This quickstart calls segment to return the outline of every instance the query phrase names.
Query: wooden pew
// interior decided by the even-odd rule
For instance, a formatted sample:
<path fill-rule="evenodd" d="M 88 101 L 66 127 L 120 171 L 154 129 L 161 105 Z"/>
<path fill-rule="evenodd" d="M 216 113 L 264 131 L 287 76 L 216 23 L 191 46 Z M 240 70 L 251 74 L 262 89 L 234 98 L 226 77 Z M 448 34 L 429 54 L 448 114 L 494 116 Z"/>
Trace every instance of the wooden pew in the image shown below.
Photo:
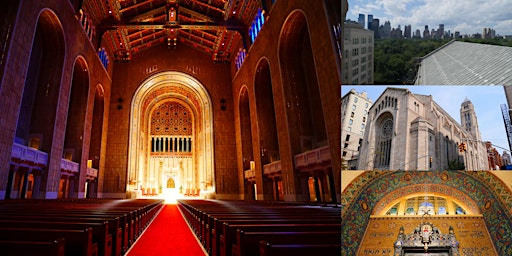
<path fill-rule="evenodd" d="M 8 203 L 0 202 L 0 218 L 15 220 L 48 221 L 54 223 L 56 219 L 60 222 L 96 222 L 109 221 L 108 233 L 112 235 L 112 253 L 108 254 L 108 246 L 100 251 L 100 255 L 113 255 L 117 256 L 125 253 L 129 247 L 142 232 L 159 211 L 163 205 L 164 200 L 156 199 L 104 200 L 106 199 L 93 199 L 95 200 L 81 199 L 49 200 L 32 199 L 27 200 L 14 200 Z M 107 246 L 108 241 L 104 242 Z"/>
<path fill-rule="evenodd" d="M 21 212 L 17 214 L 1 212 L 0 215 L 0 219 L 9 220 L 42 221 L 46 221 L 50 222 L 54 221 L 72 223 L 104 223 L 106 220 L 110 225 L 108 231 L 112 238 L 110 241 L 112 242 L 111 251 L 115 253 L 112 255 L 122 255 L 129 247 L 129 238 L 128 233 L 129 227 L 127 222 L 126 224 L 126 219 L 121 218 L 125 216 L 100 215 L 63 213 L 46 213 L 42 214 L 39 212 Z"/>
<path fill-rule="evenodd" d="M 296 216 L 288 214 L 276 215 L 268 215 L 262 216 L 247 214 L 248 215 L 234 217 L 216 218 L 210 236 L 206 235 L 207 239 L 211 239 L 211 243 L 207 241 L 205 248 L 211 248 L 212 255 L 220 255 L 217 248 L 221 248 L 222 245 L 220 241 L 222 235 L 224 235 L 224 225 L 228 224 L 237 225 L 249 225 L 253 224 L 258 225 L 269 225 L 292 224 L 336 224 L 341 223 L 337 218 L 330 216 L 322 218 L 299 215 Z M 223 249 L 229 252 L 230 248 Z"/>
<path fill-rule="evenodd" d="M 341 244 L 272 244 L 262 240 L 260 243 L 259 252 L 259 256 L 282 256 L 286 255 L 303 256 L 317 255 L 328 256 L 339 256 L 341 252 Z"/>
<path fill-rule="evenodd" d="M 271 202 L 267 203 L 256 203 L 245 201 L 225 201 L 181 199 L 178 205 L 184 216 L 207 251 L 211 255 L 220 255 L 220 238 L 223 232 L 222 227 L 223 223 L 253 224 L 264 225 L 271 223 L 277 224 L 280 223 L 288 223 L 288 224 L 301 222 L 308 223 L 322 223 L 341 224 L 341 219 L 339 213 L 339 208 L 331 207 L 327 207 L 311 206 L 298 203 L 275 203 Z M 229 255 L 231 247 L 228 243 L 223 251 Z"/>
<path fill-rule="evenodd" d="M 289 221 L 291 222 L 277 223 L 268 224 L 270 223 L 256 224 L 252 223 L 246 224 L 232 224 L 225 222 L 223 226 L 223 235 L 220 235 L 219 240 L 219 249 L 213 254 L 214 248 L 212 248 L 212 255 L 219 255 L 223 256 L 227 255 L 231 255 L 232 244 L 236 243 L 238 229 L 247 232 L 299 232 L 303 231 L 307 232 L 312 231 L 338 231 L 341 240 L 341 223 L 308 223 L 308 221 L 301 222 L 303 221 Z"/>
<path fill-rule="evenodd" d="M 41 256 L 65 256 L 65 239 L 59 238 L 51 241 L 22 241 L 4 240 L 0 240 L 0 251 L 3 256 L 32 256 L 36 255 Z"/>
<path fill-rule="evenodd" d="M 209 214 L 205 220 L 205 221 L 201 223 L 197 229 L 200 231 L 198 235 L 201 241 L 208 246 L 211 239 L 216 239 L 213 241 L 219 241 L 214 237 L 212 235 L 212 229 L 217 229 L 217 235 L 222 234 L 222 223 L 227 222 L 231 220 L 252 220 L 261 219 L 265 220 L 272 219 L 311 219 L 313 215 L 315 219 L 328 220 L 332 220 L 340 222 L 339 213 L 323 213 L 305 212 L 289 211 L 291 212 L 263 213 L 242 212 L 226 214 Z"/>
<path fill-rule="evenodd" d="M 52 209 L 45 208 L 41 209 L 33 209 L 29 206 L 24 208 L 10 209 L 4 209 L 0 214 L 3 215 L 11 214 L 23 216 L 29 215 L 30 216 L 36 215 L 55 216 L 53 217 L 61 216 L 65 217 L 69 216 L 80 217 L 110 218 L 117 217 L 120 219 L 120 225 L 122 229 L 124 251 L 128 248 L 142 232 L 142 226 L 141 222 L 142 218 L 142 210 L 137 208 L 130 207 L 126 208 L 118 207 L 104 211 L 100 211 L 96 209 L 77 209 L 69 208 L 59 211 L 58 204 Z"/>
<path fill-rule="evenodd" d="M 35 241 L 46 242 L 60 238 L 65 238 L 65 256 L 98 256 L 98 245 L 92 241 L 92 228 L 80 229 L 73 230 L 53 229 L 16 228 L 2 228 L 0 230 L 0 240 L 21 241 L 25 240 L 30 241 Z"/>
<path fill-rule="evenodd" d="M 341 231 L 322 231 L 300 232 L 245 232 L 241 230 L 237 230 L 237 243 L 232 245 L 232 256 L 259 256 L 259 251 L 260 241 L 267 241 L 268 243 L 283 244 L 335 244 L 340 243 L 341 236 Z"/>
<path fill-rule="evenodd" d="M 322 208 L 313 209 L 297 207 L 296 205 L 282 205 L 278 204 L 273 206 L 273 210 L 268 207 L 260 207 L 260 205 L 254 205 L 246 203 L 241 205 L 236 202 L 230 207 L 224 209 L 224 205 L 216 206 L 215 204 L 209 205 L 209 203 L 204 204 L 200 204 L 201 209 L 191 209 L 187 207 L 188 212 L 187 216 L 192 216 L 190 223 L 196 234 L 202 243 L 207 243 L 208 239 L 207 233 L 210 233 L 214 225 L 215 219 L 228 218 L 272 218 L 272 215 L 297 215 L 302 214 L 308 218 L 313 215 L 318 218 L 328 218 L 340 220 L 339 209 L 332 208 L 330 209 L 320 209 Z M 265 209 L 270 209 L 269 211 L 265 211 Z M 191 202 L 190 200 L 186 202 Z"/>
<path fill-rule="evenodd" d="M 94 243 L 98 243 L 98 254 L 101 256 L 111 256 L 113 252 L 112 251 L 112 234 L 109 233 L 108 225 L 108 221 L 98 222 L 97 223 L 91 222 L 71 222 L 43 221 L 12 220 L 0 219 L 0 227 L 19 228 L 51 229 L 59 229 L 72 230 L 89 228 L 89 227 L 93 229 L 92 239 Z"/>

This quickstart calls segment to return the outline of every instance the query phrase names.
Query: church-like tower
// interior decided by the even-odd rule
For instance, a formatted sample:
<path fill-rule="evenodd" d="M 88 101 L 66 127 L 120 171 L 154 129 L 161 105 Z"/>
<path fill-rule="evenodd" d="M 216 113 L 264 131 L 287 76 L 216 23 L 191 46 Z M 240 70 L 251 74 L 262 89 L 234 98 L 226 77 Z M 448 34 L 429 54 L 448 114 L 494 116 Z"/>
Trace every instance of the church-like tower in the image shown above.
<path fill-rule="evenodd" d="M 463 153 L 468 155 L 465 161 L 466 161 L 467 170 L 474 170 L 478 165 L 481 169 L 483 165 L 486 166 L 487 159 L 484 159 L 485 157 L 481 155 L 481 152 L 487 152 L 485 144 L 482 140 L 481 135 L 479 129 L 478 122 L 474 106 L 470 100 L 466 98 L 461 104 L 460 114 L 461 118 L 461 126 L 466 132 L 470 133 L 472 138 L 465 138 L 462 142 L 466 143 L 469 147 L 473 149 Z M 471 165 L 474 168 L 470 168 Z"/>
<path fill-rule="evenodd" d="M 471 134 L 474 139 L 478 141 L 481 141 L 481 135 L 479 131 L 479 128 L 476 113 L 474 107 L 474 106 L 471 101 L 467 98 L 461 103 L 460 114 L 461 120 L 461 124 L 464 129 Z"/>

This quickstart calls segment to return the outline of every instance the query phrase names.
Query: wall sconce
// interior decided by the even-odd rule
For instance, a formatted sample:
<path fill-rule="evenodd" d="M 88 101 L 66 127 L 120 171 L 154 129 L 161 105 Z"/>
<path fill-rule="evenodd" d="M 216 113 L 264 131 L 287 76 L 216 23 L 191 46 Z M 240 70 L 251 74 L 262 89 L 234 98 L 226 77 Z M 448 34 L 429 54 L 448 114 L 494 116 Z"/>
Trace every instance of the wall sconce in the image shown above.
<path fill-rule="evenodd" d="M 222 111 L 226 110 L 226 100 L 222 98 L 220 101 L 221 105 L 221 109 Z"/>
<path fill-rule="evenodd" d="M 120 110 L 124 107 L 120 104 L 124 101 L 123 100 L 121 97 L 117 99 L 118 103 L 117 109 Z"/>

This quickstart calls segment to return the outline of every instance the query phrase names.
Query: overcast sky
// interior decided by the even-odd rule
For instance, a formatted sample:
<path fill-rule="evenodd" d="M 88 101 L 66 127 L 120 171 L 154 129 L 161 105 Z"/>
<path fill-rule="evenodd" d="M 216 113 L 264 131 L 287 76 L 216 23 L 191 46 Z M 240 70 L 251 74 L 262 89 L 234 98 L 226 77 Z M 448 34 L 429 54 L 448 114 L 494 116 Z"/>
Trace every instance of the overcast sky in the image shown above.
<path fill-rule="evenodd" d="M 466 34 L 483 33 L 483 28 L 488 27 L 493 28 L 497 34 L 504 35 L 512 35 L 512 0 L 494 0 L 490 1 L 482 0 L 348 0 L 349 5 L 346 19 L 357 21 L 359 14 L 373 14 L 375 18 L 379 19 L 380 25 L 389 20 L 392 28 L 396 28 L 400 24 L 403 31 L 405 25 L 412 25 L 412 32 L 419 28 L 422 33 L 425 25 L 429 25 L 429 30 L 433 29 L 437 29 L 439 24 L 445 24 L 445 31 L 450 30 L 452 33 L 458 30 L 462 34 Z M 367 23 L 367 17 L 365 16 L 365 23 Z"/>
<path fill-rule="evenodd" d="M 460 108 L 461 104 L 467 97 L 474 105 L 478 123 L 483 141 L 491 141 L 494 146 L 499 146 L 495 148 L 502 154 L 504 150 L 501 148 L 509 149 L 503 118 L 502 117 L 500 105 L 506 104 L 506 97 L 502 86 L 402 86 L 398 85 L 389 87 L 407 88 L 414 94 L 432 95 L 434 101 L 444 109 L 453 118 L 460 124 Z M 342 95 L 344 95 L 353 88 L 359 93 L 366 91 L 369 97 L 374 103 L 382 93 L 388 86 L 360 86 L 342 85 Z"/>

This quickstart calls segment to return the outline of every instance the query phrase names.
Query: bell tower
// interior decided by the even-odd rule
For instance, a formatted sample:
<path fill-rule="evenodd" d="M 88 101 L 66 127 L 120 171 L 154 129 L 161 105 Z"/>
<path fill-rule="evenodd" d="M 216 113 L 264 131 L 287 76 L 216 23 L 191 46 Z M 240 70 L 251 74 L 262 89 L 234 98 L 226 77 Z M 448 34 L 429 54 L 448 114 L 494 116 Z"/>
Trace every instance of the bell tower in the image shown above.
<path fill-rule="evenodd" d="M 462 102 L 460 111 L 461 121 L 461 125 L 464 129 L 465 130 L 471 134 L 474 139 L 474 140 L 481 141 L 481 135 L 479 131 L 479 128 L 476 113 L 474 107 L 474 106 L 471 101 L 467 98 Z"/>

